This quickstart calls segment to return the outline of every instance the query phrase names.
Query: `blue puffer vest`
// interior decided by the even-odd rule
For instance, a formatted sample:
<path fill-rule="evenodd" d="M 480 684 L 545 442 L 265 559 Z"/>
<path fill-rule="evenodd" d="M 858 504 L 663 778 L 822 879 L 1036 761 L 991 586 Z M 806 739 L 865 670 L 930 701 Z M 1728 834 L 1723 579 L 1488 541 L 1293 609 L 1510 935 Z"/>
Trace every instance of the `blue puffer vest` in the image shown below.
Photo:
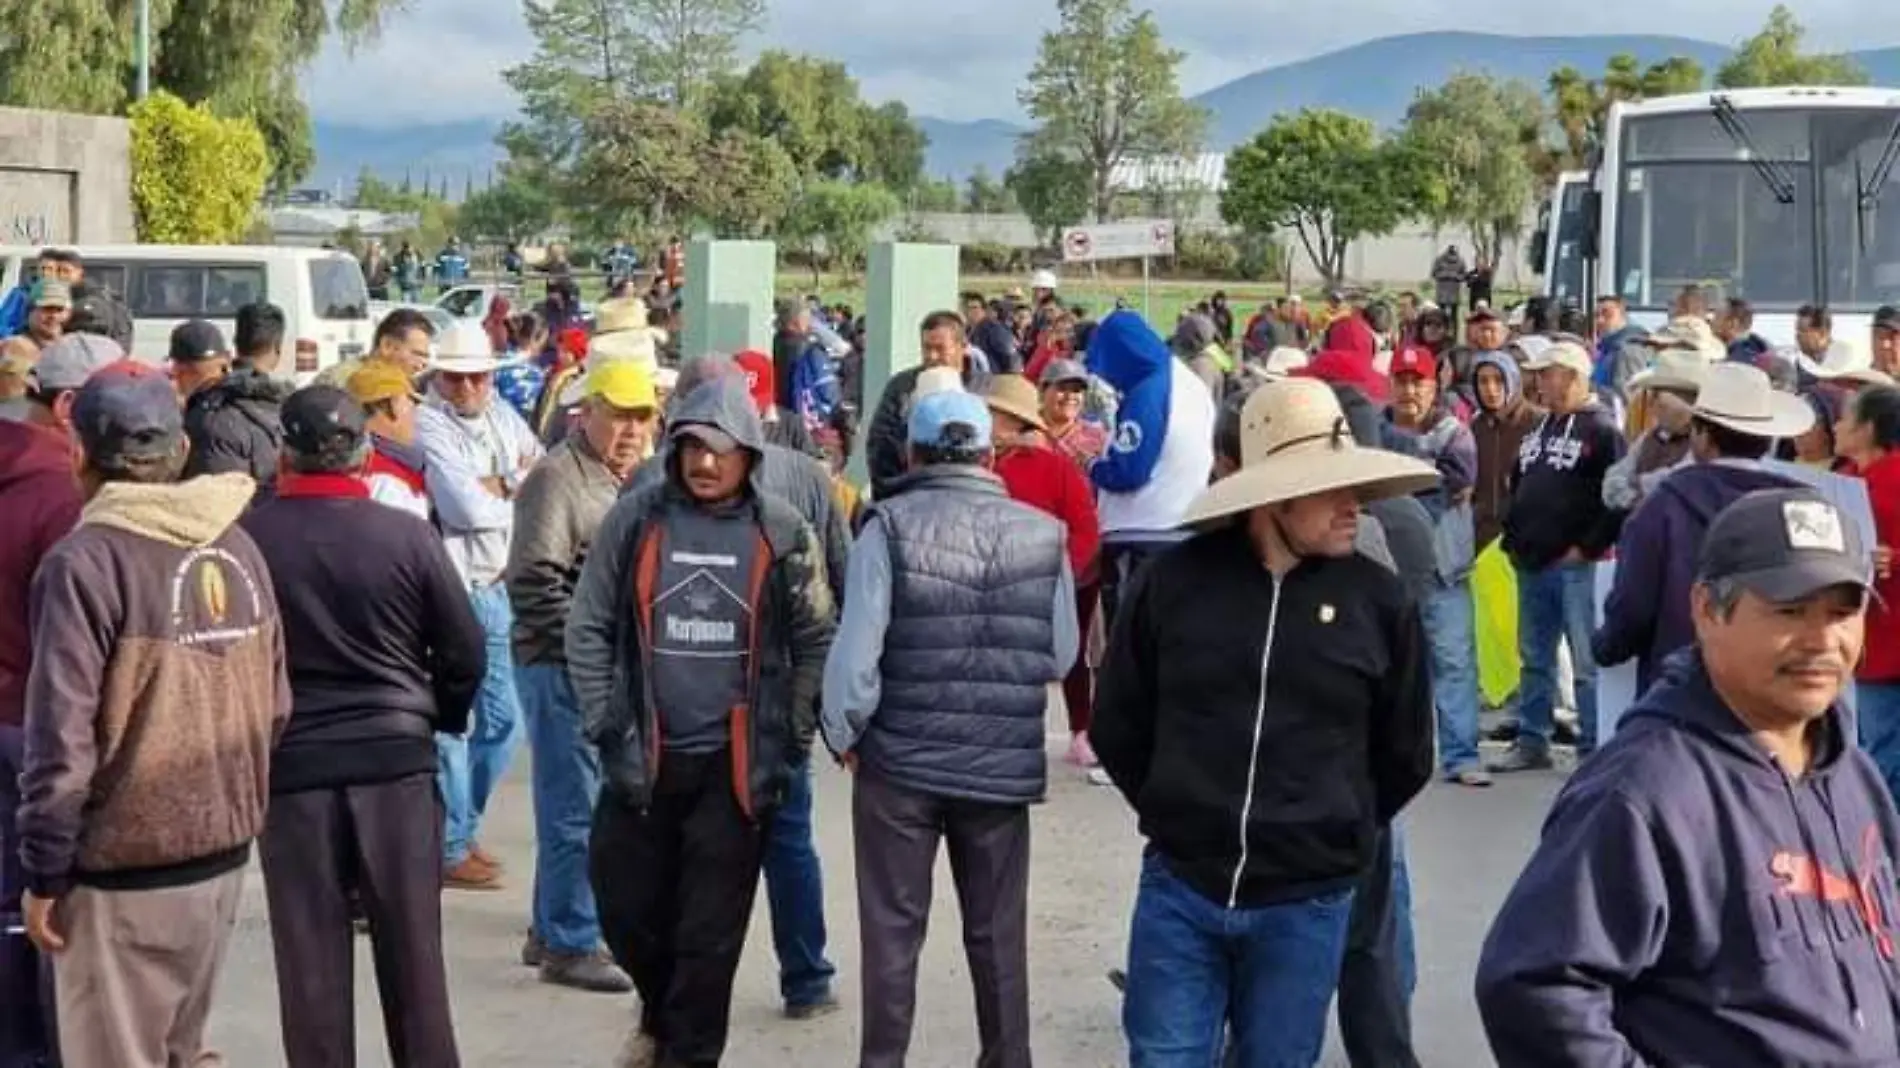
<path fill-rule="evenodd" d="M 921 469 L 899 479 L 888 498 L 874 507 L 882 516 L 892 560 L 891 612 L 881 662 L 881 702 L 859 749 L 868 766 L 897 783 L 933 794 L 982 802 L 1016 804 L 1040 801 L 1046 790 L 1045 717 L 1048 684 L 1062 675 L 1054 661 L 1053 607 L 1064 553 L 1064 527 L 1053 517 L 1009 498 L 999 479 L 980 468 L 946 466 Z"/>

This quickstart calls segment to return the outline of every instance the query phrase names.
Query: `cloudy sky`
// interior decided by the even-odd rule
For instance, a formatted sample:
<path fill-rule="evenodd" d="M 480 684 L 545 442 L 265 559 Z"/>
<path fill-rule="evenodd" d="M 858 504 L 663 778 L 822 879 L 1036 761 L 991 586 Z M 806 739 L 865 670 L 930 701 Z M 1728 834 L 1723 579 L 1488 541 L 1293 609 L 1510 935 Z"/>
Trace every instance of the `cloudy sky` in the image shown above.
<path fill-rule="evenodd" d="M 1763 0 L 1602 0 L 1566 9 L 1560 26 L 1551 25 L 1547 4 L 1501 5 L 1492 0 L 1330 0 L 1320 3 L 1249 0 L 1149 0 L 1170 40 L 1189 55 L 1183 69 L 1184 89 L 1193 94 L 1268 65 L 1296 60 L 1381 35 L 1451 29 L 1517 34 L 1666 33 L 1730 42 L 1758 29 L 1773 3 Z M 843 59 L 870 100 L 901 99 L 916 113 L 958 120 L 1019 117 L 1014 94 L 1033 58 L 1039 32 L 1055 20 L 1050 0 L 961 0 L 957 3 L 912 5 L 899 0 L 770 0 L 770 21 L 748 48 L 778 47 Z M 373 126 L 507 117 L 515 105 L 499 71 L 531 55 L 534 46 L 521 21 L 520 0 L 411 0 L 376 42 L 351 54 L 338 45 L 321 58 L 306 78 L 308 98 L 319 119 Z M 1868 8 L 1859 0 L 1800 0 L 1795 6 L 1818 46 L 1837 48 L 1864 46 Z"/>

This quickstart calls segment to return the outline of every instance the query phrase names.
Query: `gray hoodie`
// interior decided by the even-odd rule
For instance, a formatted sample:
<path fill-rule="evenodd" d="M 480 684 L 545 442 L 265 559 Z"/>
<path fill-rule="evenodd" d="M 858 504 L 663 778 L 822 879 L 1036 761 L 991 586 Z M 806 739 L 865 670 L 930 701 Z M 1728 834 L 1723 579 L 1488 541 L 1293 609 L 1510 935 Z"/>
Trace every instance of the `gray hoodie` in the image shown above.
<path fill-rule="evenodd" d="M 671 411 L 672 424 L 706 423 L 726 432 L 754 457 L 743 501 L 758 542 L 746 551 L 757 564 L 747 594 L 746 673 L 714 744 L 730 746 L 737 777 L 746 787 L 741 806 L 754 818 L 782 801 L 792 760 L 813 734 L 820 679 L 833 632 L 835 608 L 815 534 L 788 503 L 764 490 L 764 434 L 742 380 L 728 377 L 695 388 Z M 662 546 L 709 515 L 681 486 L 674 449 L 667 449 L 663 477 L 622 495 L 603 520 L 577 582 L 565 633 L 565 653 L 586 736 L 600 751 L 604 788 L 623 803 L 643 807 L 649 802 L 661 749 L 676 740 L 655 706 L 663 697 L 656 649 L 674 635 L 656 635 L 654 605 L 673 595 L 656 584 L 671 555 Z M 678 700 L 696 696 L 675 690 Z"/>

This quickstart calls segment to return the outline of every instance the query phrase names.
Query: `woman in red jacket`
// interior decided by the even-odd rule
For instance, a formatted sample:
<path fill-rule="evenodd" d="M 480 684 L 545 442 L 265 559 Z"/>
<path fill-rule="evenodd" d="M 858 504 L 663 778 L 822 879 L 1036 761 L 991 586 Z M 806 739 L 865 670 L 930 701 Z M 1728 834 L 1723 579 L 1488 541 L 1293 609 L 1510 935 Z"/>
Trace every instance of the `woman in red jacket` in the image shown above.
<path fill-rule="evenodd" d="M 986 400 L 994 419 L 995 457 L 992 470 L 1000 477 L 1011 497 L 1056 517 L 1067 525 L 1070 562 L 1076 579 L 1078 632 L 1088 634 L 1098 593 L 1098 577 L 1094 574 L 1100 537 L 1094 494 L 1075 462 L 1049 444 L 1037 388 L 1022 375 L 993 375 Z M 1063 683 L 1071 733 L 1069 760 L 1082 767 L 1094 767 L 1096 762 L 1087 737 L 1093 707 L 1092 676 L 1085 656 L 1080 656 Z"/>
<path fill-rule="evenodd" d="M 1891 792 L 1900 798 L 1900 582 L 1894 578 L 1891 547 L 1900 542 L 1900 389 L 1876 386 L 1861 391 L 1846 402 L 1835 432 L 1836 451 L 1852 466 L 1844 472 L 1861 476 L 1866 482 L 1876 529 L 1875 569 L 1877 597 L 1868 605 L 1864 654 L 1857 674 L 1856 697 L 1859 743 L 1878 766 Z"/>

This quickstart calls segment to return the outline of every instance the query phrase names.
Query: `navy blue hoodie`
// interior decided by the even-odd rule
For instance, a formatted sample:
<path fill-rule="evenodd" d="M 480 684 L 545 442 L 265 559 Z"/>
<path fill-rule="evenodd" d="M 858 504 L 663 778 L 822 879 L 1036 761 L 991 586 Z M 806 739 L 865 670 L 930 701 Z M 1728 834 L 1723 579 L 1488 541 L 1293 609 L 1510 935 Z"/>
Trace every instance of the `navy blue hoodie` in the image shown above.
<path fill-rule="evenodd" d="M 1612 740 L 1581 766 L 1559 796 L 1544 826 L 1542 840 L 1493 923 L 1479 962 L 1475 993 L 1489 1041 L 1500 1068 L 1891 1066 L 1900 1062 L 1895 1004 L 1900 992 L 1894 945 L 1896 813 L 1873 763 L 1851 742 L 1853 723 L 1839 703 L 1828 712 L 1811 770 L 1798 780 L 1787 777 L 1715 693 L 1697 652 L 1687 649 L 1668 660 L 1659 683 L 1626 715 Z"/>
<path fill-rule="evenodd" d="M 1638 657 L 1638 692 L 1649 687 L 1666 656 L 1694 642 L 1688 595 L 1695 578 L 1699 550 L 1708 525 L 1724 508 L 1751 491 L 1798 485 L 1788 479 L 1742 460 L 1691 464 L 1669 474 L 1626 521 L 1617 544 L 1617 568 L 1614 586 L 1605 601 L 1602 624 L 1592 643 L 1595 661 L 1599 666 L 1619 664 Z"/>

